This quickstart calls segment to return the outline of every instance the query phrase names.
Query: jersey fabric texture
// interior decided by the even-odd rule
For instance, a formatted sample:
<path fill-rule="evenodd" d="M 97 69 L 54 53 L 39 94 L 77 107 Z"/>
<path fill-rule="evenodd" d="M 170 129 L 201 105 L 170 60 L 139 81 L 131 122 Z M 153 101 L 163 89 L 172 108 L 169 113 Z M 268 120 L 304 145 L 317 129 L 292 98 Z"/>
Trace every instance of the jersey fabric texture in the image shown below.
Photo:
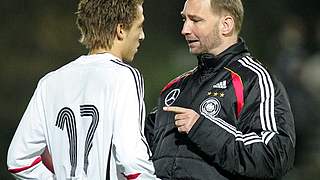
<path fill-rule="evenodd" d="M 144 82 L 138 70 L 122 62 L 116 57 L 108 53 L 82 56 L 57 70 L 48 74 L 40 80 L 32 98 L 20 122 L 9 148 L 7 161 L 9 170 L 17 179 L 75 179 L 79 180 L 86 179 L 102 180 L 109 179 L 155 179 L 154 168 L 150 158 L 149 149 L 143 133 L 145 113 L 144 98 Z M 50 172 L 43 164 L 40 156 L 47 145 L 52 158 L 55 175 Z"/>
<path fill-rule="evenodd" d="M 293 166 L 295 143 L 295 137 L 294 122 L 288 99 L 284 87 L 275 78 L 271 76 L 267 69 L 251 56 L 243 41 L 240 38 L 238 42 L 217 56 L 206 54 L 199 56 L 197 68 L 180 76 L 168 84 L 161 93 L 158 104 L 158 108 L 147 116 L 145 133 L 153 153 L 153 160 L 157 176 L 162 179 L 218 180 L 235 179 L 272 179 L 283 175 Z M 200 117 L 188 134 L 179 133 L 175 125 L 174 118 L 175 114 L 171 112 L 165 112 L 161 109 L 165 106 L 177 106 L 192 109 L 198 113 Z"/>

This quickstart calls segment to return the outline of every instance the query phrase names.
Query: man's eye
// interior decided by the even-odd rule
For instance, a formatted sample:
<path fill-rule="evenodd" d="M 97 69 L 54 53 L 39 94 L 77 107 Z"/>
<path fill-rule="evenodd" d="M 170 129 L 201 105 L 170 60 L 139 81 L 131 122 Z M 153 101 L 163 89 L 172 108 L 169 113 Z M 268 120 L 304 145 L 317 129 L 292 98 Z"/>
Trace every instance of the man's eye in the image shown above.
<path fill-rule="evenodd" d="M 194 22 L 198 22 L 202 20 L 199 19 L 190 19 Z"/>

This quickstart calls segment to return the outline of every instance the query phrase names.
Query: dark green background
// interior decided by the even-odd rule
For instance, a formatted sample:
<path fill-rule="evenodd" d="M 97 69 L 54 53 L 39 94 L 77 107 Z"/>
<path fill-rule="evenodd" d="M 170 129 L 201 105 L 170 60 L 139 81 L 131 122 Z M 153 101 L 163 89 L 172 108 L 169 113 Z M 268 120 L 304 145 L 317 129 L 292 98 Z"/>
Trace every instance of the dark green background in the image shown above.
<path fill-rule="evenodd" d="M 58 0 L 53 1 L 37 0 L 2 0 L 0 4 L 0 88 L 0 118 L 1 124 L 0 139 L 1 143 L 0 150 L 0 180 L 12 179 L 6 170 L 6 158 L 8 146 L 20 119 L 32 95 L 38 81 L 45 74 L 73 60 L 82 54 L 86 54 L 87 50 L 78 43 L 79 33 L 75 24 L 75 12 L 78 1 Z M 159 92 L 166 83 L 183 72 L 192 68 L 196 63 L 196 58 L 189 54 L 184 38 L 180 34 L 182 23 L 180 15 L 184 2 L 183 0 L 145 0 L 144 6 L 146 39 L 142 45 L 133 65 L 141 71 L 145 79 L 145 100 L 148 112 L 155 106 Z M 315 31 L 314 27 L 319 15 L 319 3 L 315 0 L 293 1 L 287 0 L 273 1 L 253 0 L 244 0 L 245 10 L 245 19 L 241 35 L 246 41 L 255 57 L 257 57 L 272 70 L 276 69 L 275 65 L 280 46 L 277 40 L 282 25 L 288 21 L 288 16 L 295 16 L 301 19 L 305 32 L 305 42 L 303 46 L 309 55 L 315 53 L 318 49 L 318 45 L 314 37 Z M 314 160 L 319 158 L 318 150 L 311 150 L 307 148 L 301 148 L 306 152 L 298 156 L 302 159 L 311 158 L 307 163 L 300 163 L 285 179 L 316 179 L 320 178 L 319 163 Z M 312 125 L 306 128 L 302 133 L 314 130 Z M 311 157 L 309 151 L 314 152 Z M 307 101 L 311 97 L 305 97 Z M 306 138 L 300 141 L 308 141 Z M 288 87 L 288 91 L 293 90 Z M 314 108 L 319 109 L 319 105 Z"/>

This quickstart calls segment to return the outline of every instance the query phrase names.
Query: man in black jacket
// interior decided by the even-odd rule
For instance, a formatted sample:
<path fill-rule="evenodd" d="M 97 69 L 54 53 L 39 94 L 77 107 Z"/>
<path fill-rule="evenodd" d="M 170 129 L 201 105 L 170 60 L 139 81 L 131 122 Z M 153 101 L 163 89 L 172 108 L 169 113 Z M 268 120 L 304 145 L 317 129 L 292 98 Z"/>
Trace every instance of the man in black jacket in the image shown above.
<path fill-rule="evenodd" d="M 187 0 L 181 14 L 184 21 L 182 32 L 187 42 L 191 53 L 197 55 L 199 65 L 194 69 L 178 77 L 169 83 L 162 91 L 160 96 L 157 110 L 150 114 L 146 120 L 145 133 L 153 153 L 152 159 L 154 163 L 157 176 L 162 179 L 224 180 L 229 179 L 271 179 L 283 176 L 293 165 L 295 145 L 295 135 L 293 118 L 288 99 L 284 88 L 280 82 L 272 76 L 266 68 L 252 57 L 243 40 L 238 37 L 241 27 L 243 16 L 243 7 L 240 0 Z"/>

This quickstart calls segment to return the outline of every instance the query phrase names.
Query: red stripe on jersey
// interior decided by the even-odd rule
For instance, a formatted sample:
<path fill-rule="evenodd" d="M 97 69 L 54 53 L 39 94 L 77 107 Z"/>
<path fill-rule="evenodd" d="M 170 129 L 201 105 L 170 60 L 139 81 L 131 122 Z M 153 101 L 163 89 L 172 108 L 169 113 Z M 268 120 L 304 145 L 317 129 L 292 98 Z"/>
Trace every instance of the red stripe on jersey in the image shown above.
<path fill-rule="evenodd" d="M 138 173 L 134 174 L 130 174 L 126 176 L 126 175 L 124 176 L 128 179 L 126 180 L 133 180 L 139 177 L 141 173 Z"/>
<path fill-rule="evenodd" d="M 237 110 L 236 115 L 238 119 L 240 114 L 240 113 L 244 105 L 243 88 L 243 84 L 240 76 L 236 73 L 232 71 L 231 70 L 232 81 L 235 92 L 235 93 L 237 100 Z"/>
<path fill-rule="evenodd" d="M 11 173 L 18 173 L 22 171 L 26 170 L 36 165 L 42 161 L 41 157 L 36 158 L 34 161 L 33 161 L 31 165 L 19 168 L 9 169 L 8 171 Z"/>
<path fill-rule="evenodd" d="M 186 77 L 193 73 L 196 69 L 192 69 L 194 70 L 191 70 L 181 75 L 174 79 L 170 82 L 161 90 L 160 94 L 161 94 L 166 90 L 168 89 L 174 84 L 181 80 L 181 79 Z"/>
<path fill-rule="evenodd" d="M 161 94 L 166 90 L 170 88 L 170 87 L 181 79 L 181 77 L 177 77 L 177 78 L 168 83 L 162 90 L 160 93 Z"/>

